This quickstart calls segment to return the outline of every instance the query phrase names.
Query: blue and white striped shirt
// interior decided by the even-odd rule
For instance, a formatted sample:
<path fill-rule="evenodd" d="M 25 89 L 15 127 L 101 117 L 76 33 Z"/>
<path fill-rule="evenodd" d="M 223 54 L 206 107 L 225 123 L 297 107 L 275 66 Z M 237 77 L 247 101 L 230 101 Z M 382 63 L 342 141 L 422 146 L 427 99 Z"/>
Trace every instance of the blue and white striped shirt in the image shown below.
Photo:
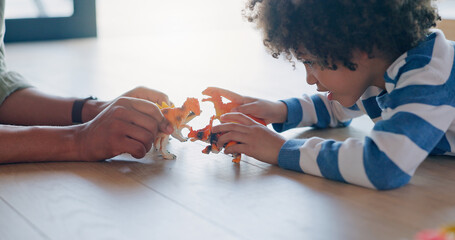
<path fill-rule="evenodd" d="M 385 90 L 370 86 L 353 107 L 345 108 L 335 101 L 329 101 L 325 93 L 284 100 L 288 108 L 287 122 L 280 124 L 273 124 L 274 129 L 279 132 L 296 127 L 311 126 L 319 128 L 347 126 L 351 119 L 366 114 L 376 123 L 371 132 L 364 140 L 351 138 L 344 141 L 327 140 L 316 137 L 305 139 L 294 139 L 286 141 L 279 153 L 278 163 L 280 167 L 366 187 L 382 190 L 397 188 L 409 182 L 416 169 L 429 154 L 442 155 L 455 155 L 455 66 L 454 62 L 455 42 L 446 40 L 442 32 L 436 29 L 426 40 L 413 49 L 400 56 L 387 70 L 384 77 L 387 86 Z"/>

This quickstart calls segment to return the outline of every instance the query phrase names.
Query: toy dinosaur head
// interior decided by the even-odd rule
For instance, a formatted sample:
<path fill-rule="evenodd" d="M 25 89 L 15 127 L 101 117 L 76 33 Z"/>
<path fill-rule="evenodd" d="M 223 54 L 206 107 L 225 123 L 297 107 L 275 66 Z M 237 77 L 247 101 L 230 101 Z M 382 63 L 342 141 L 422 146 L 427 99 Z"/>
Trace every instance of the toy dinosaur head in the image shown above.
<path fill-rule="evenodd" d="M 203 91 L 202 92 L 203 95 L 214 97 L 220 97 L 221 95 L 218 88 L 213 87 L 209 87 L 207 88 Z"/>
<path fill-rule="evenodd" d="M 182 107 L 182 110 L 186 110 L 189 111 L 189 112 L 185 120 L 185 123 L 190 121 L 191 120 L 195 117 L 200 115 L 201 113 L 200 107 L 198 99 L 194 98 L 187 98 Z"/>
<path fill-rule="evenodd" d="M 203 91 L 202 94 L 210 97 L 202 99 L 203 102 L 209 101 L 208 102 L 213 102 L 216 113 L 215 119 L 220 119 L 220 116 L 231 111 L 233 108 L 239 106 L 240 104 L 236 102 L 232 101 L 233 98 L 230 93 L 229 96 L 226 96 L 222 95 L 221 89 L 213 87 L 209 87 Z M 224 98 L 230 101 L 230 102 L 223 103 L 223 98 Z"/>
<path fill-rule="evenodd" d="M 181 107 L 175 107 L 173 104 L 170 106 L 163 102 L 162 104 L 158 106 L 163 114 L 170 123 L 177 129 L 181 129 L 187 123 L 195 117 L 200 115 L 201 112 L 198 99 L 194 98 L 188 98 Z"/>
<path fill-rule="evenodd" d="M 194 130 L 191 128 L 190 127 L 190 131 L 188 134 L 188 138 L 192 141 L 201 140 L 199 141 L 209 142 L 209 138 L 212 133 L 211 132 L 212 127 L 213 125 L 213 121 L 215 117 L 216 116 L 211 116 L 209 124 L 205 127 L 203 128 L 198 130 Z"/>

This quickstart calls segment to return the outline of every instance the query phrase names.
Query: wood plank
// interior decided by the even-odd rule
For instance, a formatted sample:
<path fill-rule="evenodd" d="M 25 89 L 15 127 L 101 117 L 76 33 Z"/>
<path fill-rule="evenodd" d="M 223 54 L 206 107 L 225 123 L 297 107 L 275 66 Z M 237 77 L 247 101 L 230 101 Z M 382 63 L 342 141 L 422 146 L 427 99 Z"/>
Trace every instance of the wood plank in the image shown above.
<path fill-rule="evenodd" d="M 238 237 L 225 229 L 222 225 L 218 225 L 151 189 L 116 172 L 104 167 L 105 163 L 46 163 L 41 164 L 24 164 L 4 165 L 0 170 L 0 195 L 16 209 L 48 236 L 52 239 L 178 239 L 184 238 L 195 239 L 233 239 Z M 11 228 L 17 232 L 22 225 L 9 224 L 5 227 Z"/>
<path fill-rule="evenodd" d="M 43 239 L 49 239 L 44 233 L 39 230 L 6 202 L 0 196 L 0 239 L 5 240 L 30 239 L 34 239 L 38 240 Z"/>
<path fill-rule="evenodd" d="M 363 239 L 367 236 L 375 236 L 375 239 L 411 239 L 418 231 L 447 224 L 455 218 L 455 176 L 443 168 L 455 169 L 455 162 L 448 157 L 436 158 L 430 157 L 418 170 L 410 184 L 397 190 L 380 192 L 281 169 L 246 157 L 239 165 L 231 163 L 229 157 L 221 155 L 205 155 L 200 153 L 201 145 L 189 143 L 170 142 L 171 151 L 175 150 L 179 158 L 174 161 L 161 160 L 153 156 L 140 162 L 112 162 L 112 165 L 102 165 L 107 168 L 115 167 L 119 171 L 154 189 L 169 198 L 220 225 L 224 225 L 237 235 L 255 239 Z M 333 136 L 340 139 L 352 134 L 350 128 L 329 130 Z M 310 131 L 312 135 L 317 135 L 316 131 Z"/>

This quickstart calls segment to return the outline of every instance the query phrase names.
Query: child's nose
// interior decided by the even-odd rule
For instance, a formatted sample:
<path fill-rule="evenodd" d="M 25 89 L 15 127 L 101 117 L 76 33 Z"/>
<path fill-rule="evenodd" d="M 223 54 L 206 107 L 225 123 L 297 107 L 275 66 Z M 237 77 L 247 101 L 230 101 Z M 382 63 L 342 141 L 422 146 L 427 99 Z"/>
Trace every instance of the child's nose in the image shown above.
<path fill-rule="evenodd" d="M 309 85 L 313 85 L 317 83 L 317 79 L 310 73 L 307 72 L 307 75 L 306 80 Z"/>

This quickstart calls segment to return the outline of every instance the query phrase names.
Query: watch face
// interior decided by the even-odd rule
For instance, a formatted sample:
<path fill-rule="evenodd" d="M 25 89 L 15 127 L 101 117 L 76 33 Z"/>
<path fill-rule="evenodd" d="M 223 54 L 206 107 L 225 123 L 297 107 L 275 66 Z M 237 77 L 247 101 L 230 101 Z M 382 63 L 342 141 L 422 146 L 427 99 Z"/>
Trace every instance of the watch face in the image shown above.
<path fill-rule="evenodd" d="M 88 96 L 90 97 L 85 98 L 85 100 L 97 100 L 97 97 L 92 96 Z"/>

